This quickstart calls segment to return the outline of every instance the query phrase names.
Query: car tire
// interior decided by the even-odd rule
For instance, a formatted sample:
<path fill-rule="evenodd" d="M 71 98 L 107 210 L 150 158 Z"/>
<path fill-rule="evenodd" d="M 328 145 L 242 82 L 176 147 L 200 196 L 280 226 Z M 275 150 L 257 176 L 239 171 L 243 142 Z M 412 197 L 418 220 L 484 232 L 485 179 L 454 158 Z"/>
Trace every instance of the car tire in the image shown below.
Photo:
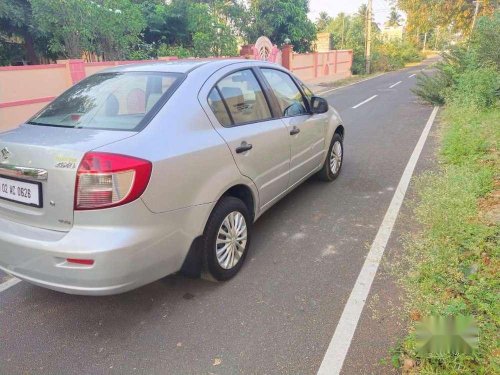
<path fill-rule="evenodd" d="M 251 216 L 247 207 L 243 201 L 235 197 L 227 196 L 221 198 L 213 210 L 209 218 L 203 235 L 201 241 L 204 267 L 203 271 L 217 281 L 223 281 L 228 280 L 235 276 L 240 270 L 246 257 L 250 244 L 252 225 Z"/>
<path fill-rule="evenodd" d="M 331 141 L 325 161 L 321 169 L 317 175 L 320 180 L 327 182 L 331 182 L 335 180 L 340 174 L 343 162 L 344 151 L 343 144 L 343 140 L 340 134 L 335 133 Z"/>

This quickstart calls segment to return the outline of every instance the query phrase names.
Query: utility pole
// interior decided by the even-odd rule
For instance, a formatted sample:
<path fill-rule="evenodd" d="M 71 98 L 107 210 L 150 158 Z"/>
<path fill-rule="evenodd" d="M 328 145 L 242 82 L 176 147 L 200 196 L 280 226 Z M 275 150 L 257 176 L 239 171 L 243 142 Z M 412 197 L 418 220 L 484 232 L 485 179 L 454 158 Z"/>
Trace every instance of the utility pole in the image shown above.
<path fill-rule="evenodd" d="M 372 0 L 368 0 L 367 18 L 366 45 L 366 64 L 365 71 L 366 69 L 366 74 L 370 74 L 371 68 L 371 45 L 372 13 Z"/>
<path fill-rule="evenodd" d="M 345 15 L 343 15 L 342 20 L 342 28 L 341 45 L 341 49 L 344 49 L 344 40 L 345 24 Z"/>
<path fill-rule="evenodd" d="M 476 5 L 474 14 L 473 19 L 471 30 L 471 34 L 474 29 L 476 21 L 477 16 L 478 14 L 480 2 L 480 0 L 476 0 L 475 2 L 474 0 L 475 5 Z"/>

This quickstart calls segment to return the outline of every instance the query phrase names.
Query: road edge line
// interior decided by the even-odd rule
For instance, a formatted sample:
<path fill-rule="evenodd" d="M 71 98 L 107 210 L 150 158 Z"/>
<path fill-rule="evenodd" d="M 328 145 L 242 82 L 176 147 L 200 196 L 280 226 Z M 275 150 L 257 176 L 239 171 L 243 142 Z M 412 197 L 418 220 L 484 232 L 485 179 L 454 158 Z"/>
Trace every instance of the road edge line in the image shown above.
<path fill-rule="evenodd" d="M 346 304 L 318 371 L 316 375 L 339 375 L 349 349 L 362 312 L 391 234 L 416 166 L 440 107 L 435 106 L 426 124 L 407 164 L 383 220 L 381 224 Z"/>
<path fill-rule="evenodd" d="M 21 282 L 23 280 L 13 277 L 5 282 L 0 284 L 0 293 L 1 293 Z"/>

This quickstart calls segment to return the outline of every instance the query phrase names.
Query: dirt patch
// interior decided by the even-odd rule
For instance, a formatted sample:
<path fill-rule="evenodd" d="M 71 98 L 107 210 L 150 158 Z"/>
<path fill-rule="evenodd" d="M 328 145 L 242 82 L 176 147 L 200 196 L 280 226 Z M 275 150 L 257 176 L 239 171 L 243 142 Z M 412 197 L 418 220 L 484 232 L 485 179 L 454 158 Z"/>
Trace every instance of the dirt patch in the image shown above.
<path fill-rule="evenodd" d="M 495 186 L 493 191 L 487 196 L 479 201 L 479 206 L 481 214 L 481 218 L 487 223 L 492 225 L 496 225 L 500 224 L 500 178 L 495 181 Z"/>

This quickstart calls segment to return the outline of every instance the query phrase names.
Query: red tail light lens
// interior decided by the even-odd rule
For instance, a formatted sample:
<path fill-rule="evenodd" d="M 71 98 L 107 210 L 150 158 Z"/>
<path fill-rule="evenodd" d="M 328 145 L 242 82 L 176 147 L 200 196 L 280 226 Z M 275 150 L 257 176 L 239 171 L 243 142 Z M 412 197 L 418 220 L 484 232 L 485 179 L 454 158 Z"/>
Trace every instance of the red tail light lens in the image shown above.
<path fill-rule="evenodd" d="M 75 200 L 75 210 L 87 210 L 107 208 L 119 206 L 133 201 L 139 198 L 145 190 L 149 182 L 151 176 L 152 166 L 151 162 L 145 160 L 127 156 L 109 153 L 90 152 L 84 155 L 77 172 Z"/>
<path fill-rule="evenodd" d="M 66 262 L 76 264 L 85 265 L 89 265 L 89 266 L 93 265 L 95 261 L 91 259 L 82 259 L 68 258 L 67 257 Z"/>

